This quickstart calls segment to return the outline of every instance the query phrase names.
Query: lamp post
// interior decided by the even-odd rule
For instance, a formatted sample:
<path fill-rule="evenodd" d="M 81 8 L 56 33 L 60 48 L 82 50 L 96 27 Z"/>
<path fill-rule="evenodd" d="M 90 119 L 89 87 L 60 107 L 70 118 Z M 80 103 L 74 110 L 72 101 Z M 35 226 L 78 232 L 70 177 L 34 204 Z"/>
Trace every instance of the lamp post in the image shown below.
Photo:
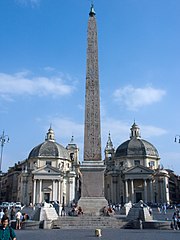
<path fill-rule="evenodd" d="M 3 132 L 1 136 L 0 137 L 1 150 L 0 161 L 0 174 L 2 171 L 1 169 L 2 161 L 3 152 L 3 148 L 6 142 L 7 144 L 9 142 L 9 138 L 7 134 L 6 136 L 4 133 L 4 129 Z"/>
<path fill-rule="evenodd" d="M 180 135 L 176 135 L 175 138 L 175 140 L 173 141 L 180 143 Z"/>

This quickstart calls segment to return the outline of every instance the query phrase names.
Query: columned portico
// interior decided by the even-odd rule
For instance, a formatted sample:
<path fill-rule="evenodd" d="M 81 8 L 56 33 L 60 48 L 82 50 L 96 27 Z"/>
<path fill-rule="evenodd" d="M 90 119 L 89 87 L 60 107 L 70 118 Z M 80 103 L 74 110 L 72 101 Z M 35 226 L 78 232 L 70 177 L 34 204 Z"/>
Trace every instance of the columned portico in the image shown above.
<path fill-rule="evenodd" d="M 129 169 L 123 172 L 124 183 L 125 195 L 125 201 L 126 203 L 130 201 L 133 203 L 137 202 L 141 200 L 142 200 L 147 203 L 149 202 L 153 202 L 153 184 L 152 180 L 151 175 L 153 172 L 153 171 L 146 167 L 142 166 L 136 166 L 134 167 Z M 143 174 L 141 179 L 139 173 Z"/>
<path fill-rule="evenodd" d="M 49 201 L 59 201 L 62 205 L 63 199 L 64 196 L 64 202 L 66 205 L 72 203 L 75 197 L 75 181 L 76 173 L 73 171 L 68 172 L 65 177 L 61 171 L 48 165 L 46 165 L 41 168 L 37 169 L 32 172 L 34 180 L 33 183 L 33 204 L 37 203 L 41 203 L 44 201 L 48 202 Z"/>

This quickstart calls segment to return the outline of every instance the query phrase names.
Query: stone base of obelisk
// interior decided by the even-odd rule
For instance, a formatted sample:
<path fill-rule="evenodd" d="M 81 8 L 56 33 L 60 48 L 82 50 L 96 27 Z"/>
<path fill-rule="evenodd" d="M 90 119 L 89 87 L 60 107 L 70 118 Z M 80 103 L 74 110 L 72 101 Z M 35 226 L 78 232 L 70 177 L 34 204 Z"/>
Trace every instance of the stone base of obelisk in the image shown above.
<path fill-rule="evenodd" d="M 80 200 L 78 202 L 78 206 L 81 206 L 83 210 L 83 214 L 85 215 L 92 216 L 98 216 L 103 215 L 103 208 L 106 207 L 107 207 L 108 203 L 106 199 L 104 197 L 100 198 L 96 197 L 92 198 L 90 197 L 88 198 L 80 198 Z"/>
<path fill-rule="evenodd" d="M 84 161 L 81 166 L 80 169 L 82 175 L 81 192 L 81 197 L 78 202 L 78 206 L 81 206 L 85 215 L 94 215 L 98 216 L 102 214 L 103 208 L 108 206 L 108 203 L 104 196 L 104 175 L 105 167 L 103 162 L 101 161 Z"/>

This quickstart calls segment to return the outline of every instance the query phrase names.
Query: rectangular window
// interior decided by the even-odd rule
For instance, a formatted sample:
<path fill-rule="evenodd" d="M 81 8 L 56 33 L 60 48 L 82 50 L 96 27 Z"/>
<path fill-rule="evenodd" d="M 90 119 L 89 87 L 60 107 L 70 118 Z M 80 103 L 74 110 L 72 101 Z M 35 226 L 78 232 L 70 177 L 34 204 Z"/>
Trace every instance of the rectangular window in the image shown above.
<path fill-rule="evenodd" d="M 136 166 L 140 165 L 140 160 L 134 160 L 134 165 Z"/>
<path fill-rule="evenodd" d="M 155 166 L 155 162 L 154 161 L 150 161 L 149 164 L 150 167 L 154 167 Z"/>
<path fill-rule="evenodd" d="M 48 160 L 47 162 L 46 160 L 46 165 L 50 165 L 51 167 L 52 163 L 52 162 Z"/>

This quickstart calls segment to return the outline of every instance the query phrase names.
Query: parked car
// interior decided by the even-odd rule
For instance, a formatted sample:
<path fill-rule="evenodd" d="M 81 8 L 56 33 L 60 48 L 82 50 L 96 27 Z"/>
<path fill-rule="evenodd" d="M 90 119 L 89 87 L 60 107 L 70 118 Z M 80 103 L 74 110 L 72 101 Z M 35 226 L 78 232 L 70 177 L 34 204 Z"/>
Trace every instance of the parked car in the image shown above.
<path fill-rule="evenodd" d="M 10 207 L 9 202 L 2 202 L 1 207 L 2 208 L 8 208 L 9 210 Z"/>
<path fill-rule="evenodd" d="M 14 202 L 10 202 L 9 204 L 10 208 L 14 207 L 15 205 L 15 203 Z"/>
<path fill-rule="evenodd" d="M 21 202 L 16 202 L 15 204 L 15 208 L 17 208 L 22 209 L 22 205 Z"/>

